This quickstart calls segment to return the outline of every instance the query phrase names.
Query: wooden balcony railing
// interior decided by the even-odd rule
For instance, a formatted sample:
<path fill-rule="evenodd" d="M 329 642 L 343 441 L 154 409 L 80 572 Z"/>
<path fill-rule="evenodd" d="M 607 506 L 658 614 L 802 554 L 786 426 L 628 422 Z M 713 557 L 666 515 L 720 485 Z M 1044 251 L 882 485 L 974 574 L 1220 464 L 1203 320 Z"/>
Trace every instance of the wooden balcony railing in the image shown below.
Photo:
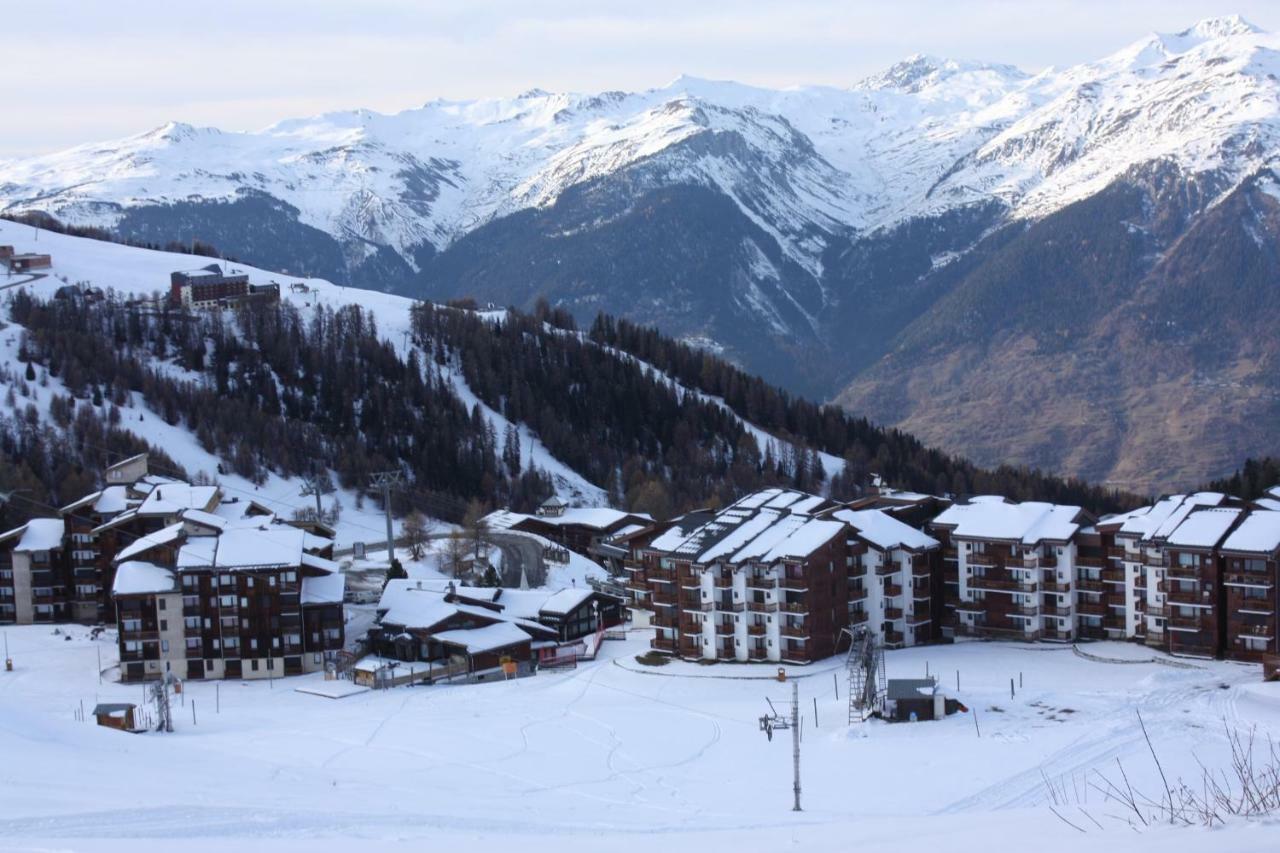
<path fill-rule="evenodd" d="M 1259 587 L 1270 589 L 1276 585 L 1274 575 L 1268 572 L 1227 572 L 1224 576 L 1223 584 L 1229 586 L 1242 586 Z"/>

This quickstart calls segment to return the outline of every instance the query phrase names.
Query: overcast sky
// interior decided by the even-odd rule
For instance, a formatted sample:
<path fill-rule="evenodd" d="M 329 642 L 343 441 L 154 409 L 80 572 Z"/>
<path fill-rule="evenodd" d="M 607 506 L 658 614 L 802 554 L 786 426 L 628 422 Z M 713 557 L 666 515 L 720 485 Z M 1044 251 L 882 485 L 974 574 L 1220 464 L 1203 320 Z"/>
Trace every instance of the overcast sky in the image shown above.
<path fill-rule="evenodd" d="M 1175 32 L 1205 17 L 1237 13 L 1266 30 L 1280 30 L 1279 0 L 889 0 L 758 2 L 747 0 L 650 0 L 578 2 L 555 0 L 459 0 L 449 3 L 384 0 L 224 0 L 215 4 L 188 0 L 30 0 L 3 3 L 0 68 L 6 117 L 0 137 L 0 156 L 20 156 L 142 132 L 171 119 L 235 130 L 254 130 L 280 119 L 356 107 L 395 112 L 433 99 L 514 95 L 535 86 L 550 90 L 642 89 L 663 85 L 682 73 L 778 87 L 810 83 L 844 86 L 913 52 L 1003 62 L 1033 70 L 1097 59 L 1152 31 Z"/>

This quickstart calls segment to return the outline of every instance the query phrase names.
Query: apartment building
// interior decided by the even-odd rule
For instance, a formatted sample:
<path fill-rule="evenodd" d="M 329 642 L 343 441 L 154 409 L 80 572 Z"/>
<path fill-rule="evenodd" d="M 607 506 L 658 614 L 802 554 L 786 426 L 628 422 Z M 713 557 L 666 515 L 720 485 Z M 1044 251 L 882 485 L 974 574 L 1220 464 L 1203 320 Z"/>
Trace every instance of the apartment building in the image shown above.
<path fill-rule="evenodd" d="M 1099 530 L 1115 539 L 1109 554 L 1125 566 L 1111 596 L 1129 619 L 1111 635 L 1117 638 L 1136 638 L 1175 654 L 1199 657 L 1224 656 L 1245 661 L 1276 653 L 1277 554 L 1280 550 L 1280 512 L 1266 508 L 1265 497 L 1251 506 L 1218 492 L 1167 496 L 1153 505 L 1099 521 Z"/>
<path fill-rule="evenodd" d="M 848 552 L 847 592 L 850 624 L 866 624 L 875 631 L 887 649 L 932 642 L 941 636 L 941 601 L 941 542 L 880 509 L 841 509 L 830 511 L 827 517 L 847 524 L 852 539 Z"/>
<path fill-rule="evenodd" d="M 689 659 L 784 662 L 802 664 L 833 655 L 838 636 L 849 620 L 848 579 L 851 539 L 847 523 L 819 516 L 836 505 L 818 496 L 777 488 L 758 491 L 715 513 L 701 513 L 676 524 L 636 551 L 631 583 L 645 582 L 656 633 L 652 648 Z"/>
<path fill-rule="evenodd" d="M 64 542 L 64 525 L 60 519 L 38 518 L 12 530 L 0 534 L 0 623 L 26 624 L 67 621 L 70 617 L 72 578 Z"/>
<path fill-rule="evenodd" d="M 1037 502 L 1014 503 L 997 496 L 983 496 L 949 506 L 928 525 L 942 543 L 945 621 L 943 635 L 1001 637 L 1024 640 L 1070 641 L 1076 638 L 1077 536 L 1093 520 L 1079 507 Z M 1086 555 L 1087 563 L 1097 558 Z"/>
<path fill-rule="evenodd" d="M 319 670 L 344 647 L 343 593 L 345 579 L 331 559 L 333 541 L 273 518 L 251 517 L 228 519 L 204 510 L 181 511 L 179 520 L 124 547 L 115 557 L 116 569 L 112 592 L 117 613 L 122 681 L 156 680 L 170 673 L 183 678 L 267 678 Z"/>

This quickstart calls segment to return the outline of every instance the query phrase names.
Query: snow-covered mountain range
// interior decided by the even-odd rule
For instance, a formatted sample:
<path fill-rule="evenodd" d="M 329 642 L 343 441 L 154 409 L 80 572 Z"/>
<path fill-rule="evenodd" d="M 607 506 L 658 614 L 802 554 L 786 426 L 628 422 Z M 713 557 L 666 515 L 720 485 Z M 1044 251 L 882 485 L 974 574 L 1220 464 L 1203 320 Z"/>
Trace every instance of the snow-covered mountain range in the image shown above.
<path fill-rule="evenodd" d="M 1177 34 L 1152 34 L 1097 61 L 1030 74 L 1011 66 L 915 56 L 849 86 L 775 90 L 687 77 L 649 91 L 572 94 L 533 90 L 509 99 L 434 102 L 390 116 L 361 110 L 283 121 L 256 133 L 233 133 L 172 123 L 135 137 L 0 164 L 0 213 L 42 212 L 158 243 L 199 239 L 252 264 L 374 289 L 439 299 L 465 297 L 527 307 L 542 296 L 589 322 L 599 310 L 656 325 L 805 394 L 837 398 L 876 419 L 911 426 L 947 447 L 990 463 L 1010 458 L 972 445 L 970 434 L 990 434 L 981 418 L 956 432 L 941 414 L 921 423 L 919 393 L 884 393 L 915 381 L 940 330 L 970 329 L 984 347 L 1008 319 L 1004 302 L 972 296 L 998 272 L 1018 268 L 1017 302 L 1050 299 L 1089 277 L 1074 265 L 1095 261 L 1102 228 L 1137 242 L 1100 265 L 1119 306 L 1144 275 L 1220 288 L 1232 270 L 1169 260 L 1199 222 L 1242 226 L 1270 256 L 1273 170 L 1280 159 L 1280 39 L 1235 16 L 1205 20 Z M 1101 479 L 1125 467 L 1110 456 L 1084 464 L 1051 442 L 1015 458 Z M 989 376 L 998 388 L 1015 361 L 969 364 L 962 376 Z M 1257 221 L 1206 217 L 1236 195 L 1255 192 L 1238 205 Z M 1079 205 L 1091 203 L 1091 233 L 1063 232 Z M 954 371 L 953 349 L 932 355 L 929 370 Z M 1192 360 L 1187 375 L 1199 383 L 1211 365 Z M 1020 248 L 1019 236 L 1038 226 L 1036 249 Z M 1113 205 L 1119 187 L 1142 198 Z M 1062 272 L 1053 292 L 1036 286 Z M 1053 344 L 1071 348 L 1077 331 Z"/>
<path fill-rule="evenodd" d="M 1168 156 L 1190 172 L 1224 169 L 1237 178 L 1274 159 L 1280 118 L 1280 39 L 1234 17 L 1206 20 L 1177 35 L 1153 34 L 1099 61 L 1030 75 L 1012 67 L 915 56 L 847 88 L 810 87 L 776 90 L 685 77 L 650 91 L 573 94 L 532 90 L 514 98 L 459 102 L 439 100 L 392 115 L 357 110 L 283 121 L 256 133 L 232 133 L 173 122 L 137 136 L 0 164 L 0 205 L 9 212 L 37 208 L 74 222 L 116 226 L 128 208 L 200 200 L 232 200 L 247 192 L 264 193 L 297 208 L 299 220 L 350 247 L 390 246 L 411 265 L 424 244 L 438 252 L 486 221 L 523 209 L 550 206 L 572 187 L 643 164 L 649 181 L 701 183 L 727 195 L 801 266 L 820 275 L 824 235 L 844 229 L 869 230 L 949 208 L 997 198 L 1015 216 L 1038 217 L 1097 190 L 1137 163 Z"/>

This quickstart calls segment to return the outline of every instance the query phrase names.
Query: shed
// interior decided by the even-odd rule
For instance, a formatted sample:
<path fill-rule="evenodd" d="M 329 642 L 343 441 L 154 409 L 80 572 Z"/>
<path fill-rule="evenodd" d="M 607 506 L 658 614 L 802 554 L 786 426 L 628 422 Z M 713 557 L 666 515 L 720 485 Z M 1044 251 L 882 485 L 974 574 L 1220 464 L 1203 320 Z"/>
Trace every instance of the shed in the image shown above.
<path fill-rule="evenodd" d="M 136 724 L 136 705 L 127 703 L 100 703 L 92 710 L 98 725 L 123 731 L 135 732 L 140 730 Z"/>
<path fill-rule="evenodd" d="M 890 679 L 887 684 L 886 707 L 886 715 L 894 722 L 912 721 L 913 716 L 916 721 L 942 719 L 945 715 L 946 699 L 933 678 L 922 679 Z"/>

